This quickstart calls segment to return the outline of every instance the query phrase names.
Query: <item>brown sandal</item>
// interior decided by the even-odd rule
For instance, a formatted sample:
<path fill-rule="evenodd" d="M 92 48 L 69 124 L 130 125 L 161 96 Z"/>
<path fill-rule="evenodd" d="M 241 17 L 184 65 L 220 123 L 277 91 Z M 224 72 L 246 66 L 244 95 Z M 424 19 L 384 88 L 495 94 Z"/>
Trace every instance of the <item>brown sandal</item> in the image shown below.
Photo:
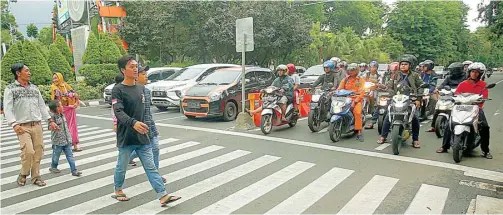
<path fill-rule="evenodd" d="M 26 176 L 24 176 L 20 174 L 19 173 L 17 180 L 17 184 L 20 186 L 25 186 L 26 184 Z"/>
<path fill-rule="evenodd" d="M 413 141 L 412 147 L 415 148 L 420 148 L 420 146 L 419 141 Z"/>
<path fill-rule="evenodd" d="M 36 185 L 40 187 L 46 186 L 46 183 L 39 178 L 37 179 L 32 183 L 35 185 Z"/>

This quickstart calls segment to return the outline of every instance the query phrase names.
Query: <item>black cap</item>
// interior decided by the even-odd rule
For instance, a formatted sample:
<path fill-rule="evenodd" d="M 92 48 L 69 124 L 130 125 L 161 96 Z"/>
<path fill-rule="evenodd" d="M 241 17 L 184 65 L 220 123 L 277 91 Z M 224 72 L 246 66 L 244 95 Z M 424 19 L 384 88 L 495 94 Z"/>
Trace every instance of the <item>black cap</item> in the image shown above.
<path fill-rule="evenodd" d="M 149 70 L 149 66 L 145 66 L 147 67 L 139 67 L 141 68 L 137 71 L 140 72 L 147 72 Z"/>

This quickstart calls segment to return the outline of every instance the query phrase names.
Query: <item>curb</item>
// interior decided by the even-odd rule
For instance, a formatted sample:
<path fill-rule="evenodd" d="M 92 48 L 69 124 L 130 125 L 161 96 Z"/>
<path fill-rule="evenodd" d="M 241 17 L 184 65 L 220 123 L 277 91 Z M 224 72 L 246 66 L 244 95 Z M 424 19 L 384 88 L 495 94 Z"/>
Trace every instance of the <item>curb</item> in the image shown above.
<path fill-rule="evenodd" d="M 89 101 L 82 101 L 80 102 L 86 105 L 84 106 L 89 106 L 94 107 L 102 105 L 105 105 L 109 103 L 107 103 L 103 100 L 91 100 Z"/>

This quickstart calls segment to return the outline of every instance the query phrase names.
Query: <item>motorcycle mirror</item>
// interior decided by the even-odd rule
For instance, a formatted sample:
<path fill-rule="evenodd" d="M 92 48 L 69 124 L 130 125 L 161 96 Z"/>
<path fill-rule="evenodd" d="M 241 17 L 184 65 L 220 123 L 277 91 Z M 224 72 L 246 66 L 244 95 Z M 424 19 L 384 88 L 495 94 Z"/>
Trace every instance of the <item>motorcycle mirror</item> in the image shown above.
<path fill-rule="evenodd" d="M 494 83 L 492 83 L 488 85 L 487 86 L 486 88 L 490 89 L 495 87 L 497 85 Z"/>

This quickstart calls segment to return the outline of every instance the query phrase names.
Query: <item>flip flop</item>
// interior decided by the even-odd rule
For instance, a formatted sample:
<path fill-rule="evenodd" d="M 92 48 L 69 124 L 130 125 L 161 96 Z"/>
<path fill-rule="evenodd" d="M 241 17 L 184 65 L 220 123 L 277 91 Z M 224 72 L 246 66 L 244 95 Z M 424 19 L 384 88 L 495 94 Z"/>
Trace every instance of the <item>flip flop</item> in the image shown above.
<path fill-rule="evenodd" d="M 32 183 L 35 185 L 40 186 L 38 187 L 42 187 L 46 186 L 46 183 L 39 178 L 37 179 Z"/>
<path fill-rule="evenodd" d="M 19 173 L 17 180 L 18 181 L 16 181 L 19 186 L 25 186 L 26 184 L 26 177 L 24 177 L 20 174 Z M 20 180 L 23 179 L 24 179 L 24 182 Z"/>
<path fill-rule="evenodd" d="M 169 196 L 162 204 L 161 202 L 161 207 L 166 207 L 167 205 L 168 204 L 172 202 L 174 202 L 180 199 L 181 199 L 181 197 L 171 196 Z"/>
<path fill-rule="evenodd" d="M 131 200 L 125 195 L 127 194 L 118 194 L 116 195 L 115 195 L 110 196 L 120 202 L 127 201 Z M 121 200 L 117 199 L 120 198 L 121 198 L 124 197 L 127 199 Z"/>

